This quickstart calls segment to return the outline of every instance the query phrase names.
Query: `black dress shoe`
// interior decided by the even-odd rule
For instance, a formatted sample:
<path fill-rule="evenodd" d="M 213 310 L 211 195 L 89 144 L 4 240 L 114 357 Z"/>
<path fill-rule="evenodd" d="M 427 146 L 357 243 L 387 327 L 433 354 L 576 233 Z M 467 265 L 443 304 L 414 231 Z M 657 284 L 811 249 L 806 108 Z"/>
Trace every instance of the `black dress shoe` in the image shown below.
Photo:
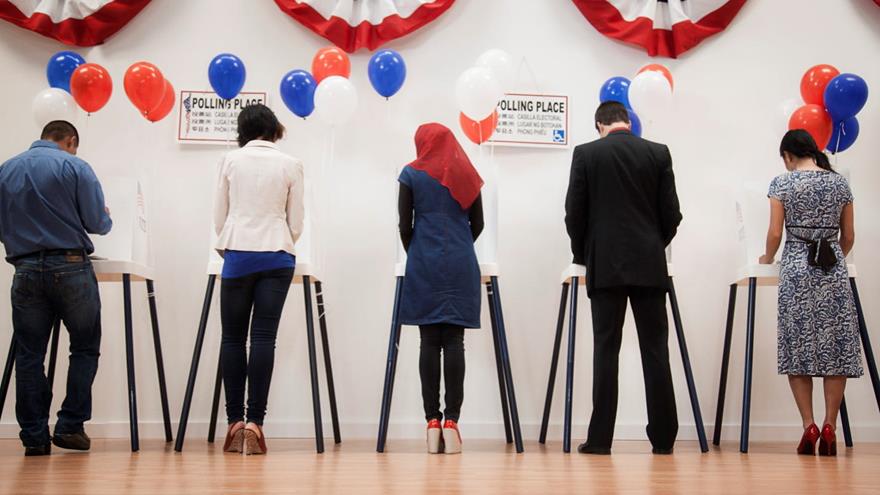
<path fill-rule="evenodd" d="M 652 449 L 652 453 L 656 455 L 669 455 L 673 454 L 673 448 L 664 449 L 662 448 L 656 448 L 656 447 Z"/>
<path fill-rule="evenodd" d="M 84 431 L 81 432 L 56 434 L 53 436 L 52 443 L 58 447 L 73 450 L 86 451 L 90 449 L 90 439 Z"/>
<path fill-rule="evenodd" d="M 589 446 L 586 442 L 578 445 L 577 451 L 582 454 L 605 455 L 611 455 L 611 449 L 607 447 L 601 447 Z"/>
<path fill-rule="evenodd" d="M 43 456 L 51 454 L 51 445 L 46 443 L 45 445 L 37 446 L 25 447 L 25 456 Z"/>

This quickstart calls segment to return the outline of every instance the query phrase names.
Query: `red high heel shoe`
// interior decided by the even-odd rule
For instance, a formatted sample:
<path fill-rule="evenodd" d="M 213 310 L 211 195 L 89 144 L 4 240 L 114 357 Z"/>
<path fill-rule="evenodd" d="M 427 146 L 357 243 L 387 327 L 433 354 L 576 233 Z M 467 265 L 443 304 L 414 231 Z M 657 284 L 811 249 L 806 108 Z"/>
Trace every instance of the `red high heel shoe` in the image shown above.
<path fill-rule="evenodd" d="M 822 429 L 819 446 L 819 456 L 836 456 L 837 452 L 836 445 L 836 436 L 834 430 L 830 424 L 825 424 Z"/>
<path fill-rule="evenodd" d="M 812 424 L 805 429 L 801 440 L 797 448 L 797 453 L 800 455 L 815 455 L 816 442 L 820 437 L 820 432 L 816 424 Z"/>

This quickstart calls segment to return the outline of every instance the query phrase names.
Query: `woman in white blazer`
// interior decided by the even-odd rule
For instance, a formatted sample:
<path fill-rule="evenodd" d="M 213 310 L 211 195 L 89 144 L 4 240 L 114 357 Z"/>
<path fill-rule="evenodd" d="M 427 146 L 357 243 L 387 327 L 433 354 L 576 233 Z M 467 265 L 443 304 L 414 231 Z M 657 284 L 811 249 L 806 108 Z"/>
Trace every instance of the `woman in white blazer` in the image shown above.
<path fill-rule="evenodd" d="M 276 335 L 282 311 L 295 268 L 295 243 L 302 233 L 304 214 L 303 195 L 304 191 L 302 162 L 279 151 L 275 142 L 283 137 L 285 129 L 271 110 L 262 104 L 245 107 L 238 117 L 238 141 L 240 149 L 227 153 L 221 162 L 215 197 L 214 224 L 218 239 L 215 247 L 224 258 L 221 286 L 221 309 L 222 331 L 221 358 L 229 427 L 223 451 L 262 455 L 267 450 L 262 428 L 273 367 Z M 246 345 L 250 325 L 250 357 L 247 356 Z M 247 415 L 244 401 L 247 382 Z"/>

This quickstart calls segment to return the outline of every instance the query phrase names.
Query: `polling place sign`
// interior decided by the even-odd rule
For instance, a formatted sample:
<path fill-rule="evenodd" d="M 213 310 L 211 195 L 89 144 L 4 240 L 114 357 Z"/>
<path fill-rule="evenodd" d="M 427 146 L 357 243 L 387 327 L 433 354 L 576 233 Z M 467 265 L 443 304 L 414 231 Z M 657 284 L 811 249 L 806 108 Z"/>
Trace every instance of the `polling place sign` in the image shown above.
<path fill-rule="evenodd" d="M 520 93 L 508 93 L 499 103 L 497 110 L 499 118 L 497 127 L 491 139 L 486 143 L 501 146 L 521 146 L 551 148 L 569 148 L 569 96 L 559 95 Z"/>
<path fill-rule="evenodd" d="M 180 94 L 180 98 L 177 141 L 181 143 L 212 144 L 224 144 L 235 141 L 237 137 L 237 118 L 242 109 L 252 104 L 266 104 L 266 92 L 242 92 L 234 98 L 227 100 L 210 91 L 192 91 L 182 90 Z"/>

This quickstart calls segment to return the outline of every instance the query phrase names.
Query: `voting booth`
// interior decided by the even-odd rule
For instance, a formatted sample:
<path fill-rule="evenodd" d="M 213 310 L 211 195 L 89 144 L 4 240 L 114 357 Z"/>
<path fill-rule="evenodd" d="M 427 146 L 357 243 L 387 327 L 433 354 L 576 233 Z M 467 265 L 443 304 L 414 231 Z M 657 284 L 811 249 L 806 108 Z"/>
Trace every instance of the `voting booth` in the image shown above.
<path fill-rule="evenodd" d="M 133 338 L 133 324 L 131 302 L 131 280 L 145 282 L 150 314 L 164 426 L 165 440 L 170 443 L 172 435 L 163 358 L 159 329 L 154 281 L 155 275 L 150 250 L 149 222 L 147 212 L 148 203 L 142 183 L 138 179 L 118 177 L 101 180 L 106 206 L 110 211 L 114 226 L 106 236 L 91 235 L 95 249 L 92 262 L 99 283 L 123 283 L 123 297 L 125 342 L 131 449 L 135 451 L 139 450 L 139 440 Z M 60 335 L 61 322 L 57 321 L 54 327 L 50 345 L 48 375 L 50 387 L 53 383 Z M 11 376 L 15 344 L 13 339 L 0 390 L 0 399 L 4 400 Z"/>
<path fill-rule="evenodd" d="M 314 285 L 326 378 L 328 389 L 334 440 L 336 444 L 341 443 L 341 439 L 327 328 L 321 270 L 323 263 L 323 252 L 320 248 L 320 208 L 316 208 L 315 182 L 306 177 L 304 187 L 304 198 L 305 212 L 303 233 L 295 244 L 296 265 L 292 284 L 303 287 L 316 443 L 317 453 L 324 452 L 323 432 L 314 326 L 312 289 Z M 175 451 L 182 452 L 194 390 L 217 277 L 222 275 L 223 259 L 215 248 L 217 237 L 215 230 L 211 226 L 206 269 L 208 281 L 200 318 L 175 445 Z M 218 354 L 218 358 L 208 436 L 208 442 L 213 442 L 215 438 L 222 384 L 221 360 Z"/>
<path fill-rule="evenodd" d="M 740 185 L 735 192 L 736 236 L 738 250 L 735 267 L 731 267 L 731 277 L 717 406 L 713 439 L 713 444 L 720 444 L 735 309 L 739 285 L 748 287 L 743 403 L 740 438 L 740 452 L 748 453 L 756 304 L 757 287 L 777 287 L 779 279 L 779 263 L 759 264 L 758 259 L 764 254 L 770 213 L 770 203 L 768 197 L 768 183 L 751 181 Z M 877 403 L 880 409 L 880 383 L 856 283 L 857 269 L 853 261 L 855 257 L 851 252 L 847 259 L 850 282 L 857 310 L 862 344 Z M 846 446 L 850 448 L 853 444 L 845 398 L 840 407 L 841 420 Z"/>
<path fill-rule="evenodd" d="M 524 449 L 512 374 L 499 285 L 499 270 L 496 260 L 498 232 L 498 220 L 497 181 L 494 164 L 484 167 L 477 167 L 485 183 L 481 191 L 484 215 L 484 229 L 474 245 L 478 260 L 481 276 L 481 283 L 485 285 L 488 304 L 505 433 L 506 443 L 514 443 L 517 452 L 522 453 Z M 399 313 L 406 267 L 406 254 L 395 232 L 397 259 L 395 269 L 396 285 L 393 305 L 382 400 L 381 404 L 377 448 L 377 452 L 384 452 L 386 444 L 399 347 L 401 328 Z"/>
<path fill-rule="evenodd" d="M 569 454 L 571 447 L 571 433 L 574 373 L 575 343 L 579 287 L 586 286 L 588 274 L 585 265 L 569 264 L 561 274 L 561 294 L 548 382 L 539 437 L 539 442 L 543 445 L 546 441 L 551 411 L 566 314 L 568 311 L 568 340 L 563 432 L 563 451 Z M 708 453 L 708 444 L 688 350 L 678 301 L 673 280 L 674 274 L 674 267 L 672 263 L 672 249 L 670 245 L 666 250 L 667 268 L 669 279 L 668 296 L 681 357 L 701 452 Z"/>

